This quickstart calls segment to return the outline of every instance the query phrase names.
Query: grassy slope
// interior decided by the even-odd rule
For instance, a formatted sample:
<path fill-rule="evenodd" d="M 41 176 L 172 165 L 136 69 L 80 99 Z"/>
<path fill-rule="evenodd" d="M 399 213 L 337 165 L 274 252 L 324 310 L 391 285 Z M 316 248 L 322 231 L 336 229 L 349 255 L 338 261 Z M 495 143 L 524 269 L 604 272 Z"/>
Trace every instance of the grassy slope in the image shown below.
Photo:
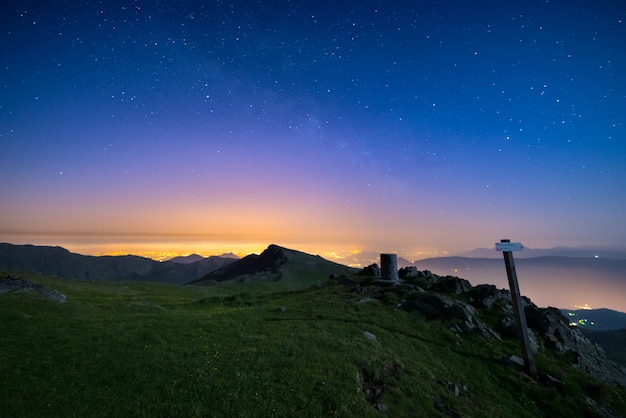
<path fill-rule="evenodd" d="M 505 353 L 518 352 L 515 340 L 498 343 L 475 336 L 458 337 L 444 324 L 394 309 L 391 293 L 389 304 L 374 302 L 356 304 L 362 295 L 354 295 L 341 286 L 327 286 L 284 293 L 260 293 L 245 285 L 187 287 L 148 283 L 87 283 L 29 277 L 26 278 L 60 290 L 68 296 L 68 304 L 57 304 L 29 294 L 0 295 L 0 416 L 22 417 L 147 416 L 264 416 L 374 416 L 381 415 L 365 399 L 360 382 L 384 388 L 379 401 L 389 406 L 388 416 L 554 416 L 584 416 L 587 407 L 583 396 L 590 396 L 626 414 L 626 392 L 596 383 L 568 368 L 559 358 L 537 357 L 539 368 L 564 380 L 564 387 L 543 386 L 497 360 Z M 458 397 L 449 389 L 449 382 L 462 388 Z M 377 335 L 374 341 L 364 337 L 365 330 Z"/>

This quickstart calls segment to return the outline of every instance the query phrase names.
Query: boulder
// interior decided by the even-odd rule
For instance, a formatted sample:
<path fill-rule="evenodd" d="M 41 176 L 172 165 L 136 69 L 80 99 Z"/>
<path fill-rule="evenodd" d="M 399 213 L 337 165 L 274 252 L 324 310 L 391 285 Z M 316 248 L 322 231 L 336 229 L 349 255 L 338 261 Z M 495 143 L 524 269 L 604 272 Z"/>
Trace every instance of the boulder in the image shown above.
<path fill-rule="evenodd" d="M 474 287 L 469 291 L 470 298 L 472 305 L 478 308 L 486 308 L 489 312 L 493 312 L 499 309 L 501 309 L 507 312 L 513 312 L 511 297 L 509 290 L 499 289 L 494 285 L 482 284 Z"/>
<path fill-rule="evenodd" d="M 433 290 L 444 293 L 450 293 L 458 295 L 463 294 L 468 292 L 472 289 L 472 285 L 468 280 L 453 276 L 446 276 L 441 278 L 433 284 L 432 289 Z"/>
<path fill-rule="evenodd" d="M 380 277 L 381 273 L 380 267 L 376 264 L 372 264 L 363 268 L 359 273 L 359 275 L 369 277 Z"/>
<path fill-rule="evenodd" d="M 407 266 L 409 267 L 400 268 L 399 272 L 398 273 L 400 279 L 414 278 L 418 277 L 420 272 L 419 272 L 415 266 Z"/>

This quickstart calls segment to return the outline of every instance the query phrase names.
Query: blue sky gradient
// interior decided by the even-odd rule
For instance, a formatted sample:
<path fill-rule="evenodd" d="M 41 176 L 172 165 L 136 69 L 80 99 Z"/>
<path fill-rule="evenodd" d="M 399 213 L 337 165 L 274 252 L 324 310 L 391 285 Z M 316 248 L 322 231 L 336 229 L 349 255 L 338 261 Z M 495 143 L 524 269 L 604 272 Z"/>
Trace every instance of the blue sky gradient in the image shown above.
<path fill-rule="evenodd" d="M 595 245 L 626 246 L 626 2 L 550 1 L 511 2 L 255 1 L 226 2 L 118 0 L 52 3 L 48 1 L 3 1 L 0 16 L 0 240 L 16 243 L 60 244 L 90 252 L 171 252 L 258 251 L 273 242 L 314 253 L 367 250 L 397 253 L 410 259 L 485 247 L 505 237 L 532 247 Z"/>

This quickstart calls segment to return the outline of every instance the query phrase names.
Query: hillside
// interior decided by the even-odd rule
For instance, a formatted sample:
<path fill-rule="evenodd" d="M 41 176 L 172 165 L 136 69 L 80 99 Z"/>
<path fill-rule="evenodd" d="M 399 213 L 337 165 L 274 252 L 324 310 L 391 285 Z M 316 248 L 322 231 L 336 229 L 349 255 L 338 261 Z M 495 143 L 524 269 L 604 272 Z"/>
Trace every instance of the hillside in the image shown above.
<path fill-rule="evenodd" d="M 461 279 L 414 271 L 401 285 L 391 286 L 357 275 L 328 280 L 306 290 L 257 293 L 249 290 L 254 283 L 233 283 L 229 286 L 178 286 L 147 282 L 123 284 L 66 280 L 27 275 L 26 280 L 67 295 L 66 303 L 57 303 L 37 292 L 13 292 L 0 294 L 0 335 L 1 374 L 0 399 L 1 416 L 22 417 L 61 416 L 186 416 L 364 417 L 387 416 L 444 417 L 574 417 L 626 415 L 626 385 L 623 372 L 607 361 L 577 329 L 570 330 L 564 317 L 555 309 L 541 309 L 526 301 L 539 379 L 530 379 L 518 366 L 519 344 L 511 326 L 509 294 L 490 286 L 473 286 Z"/>
<path fill-rule="evenodd" d="M 233 262 L 233 258 L 212 257 L 195 259 L 191 262 L 183 263 L 175 261 L 160 262 L 147 258 L 132 255 L 122 256 L 87 256 L 73 253 L 61 247 L 57 247 L 26 245 L 16 245 L 5 243 L 0 243 L 0 269 L 11 272 L 37 274 L 79 280 L 141 280 L 180 284 L 195 280 L 212 271 Z"/>
<path fill-rule="evenodd" d="M 359 270 L 326 260 L 319 256 L 314 256 L 298 251 L 285 248 L 272 244 L 259 255 L 251 254 L 220 269 L 211 272 L 190 284 L 197 285 L 210 285 L 227 281 L 242 282 L 274 281 L 279 282 L 284 290 L 291 290 L 326 281 L 331 274 L 336 276 L 354 274 Z"/>

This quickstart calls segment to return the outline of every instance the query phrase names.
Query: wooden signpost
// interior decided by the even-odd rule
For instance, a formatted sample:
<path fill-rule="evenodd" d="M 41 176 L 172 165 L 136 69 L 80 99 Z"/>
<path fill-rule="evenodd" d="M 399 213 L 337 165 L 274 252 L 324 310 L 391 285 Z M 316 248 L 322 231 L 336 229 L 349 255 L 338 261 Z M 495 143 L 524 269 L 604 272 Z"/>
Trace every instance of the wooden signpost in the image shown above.
<path fill-rule="evenodd" d="M 521 243 L 511 243 L 509 239 L 504 239 L 499 243 L 495 244 L 497 252 L 502 250 L 509 283 L 515 315 L 517 326 L 518 335 L 521 343 L 524 360 L 525 371 L 531 377 L 536 378 L 537 374 L 530 345 L 528 331 L 524 309 L 520 293 L 514 261 L 512 251 L 520 251 L 524 248 Z"/>

